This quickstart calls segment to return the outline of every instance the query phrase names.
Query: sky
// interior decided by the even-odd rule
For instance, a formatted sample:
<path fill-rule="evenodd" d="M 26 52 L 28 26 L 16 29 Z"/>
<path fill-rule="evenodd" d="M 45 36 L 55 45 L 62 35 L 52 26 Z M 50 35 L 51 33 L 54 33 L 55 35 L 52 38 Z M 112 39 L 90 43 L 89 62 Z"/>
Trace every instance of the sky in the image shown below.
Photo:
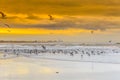
<path fill-rule="evenodd" d="M 81 43 L 90 42 L 97 43 L 99 42 L 104 43 L 102 42 L 106 43 L 111 40 L 111 41 L 115 43 L 120 42 L 120 36 L 119 38 L 120 32 L 120 0 L 0 0 L 0 12 L 2 12 L 6 14 L 6 18 L 2 19 L 0 14 L 0 40 L 46 40 L 44 41 L 51 40 L 61 40 L 69 42 L 83 42 Z M 49 16 L 47 15 L 52 15 L 54 19 L 55 20 L 49 20 Z M 12 28 L 9 28 L 5 25 L 3 24 L 7 24 Z M 92 31 L 95 33 L 91 34 L 91 32 Z"/>

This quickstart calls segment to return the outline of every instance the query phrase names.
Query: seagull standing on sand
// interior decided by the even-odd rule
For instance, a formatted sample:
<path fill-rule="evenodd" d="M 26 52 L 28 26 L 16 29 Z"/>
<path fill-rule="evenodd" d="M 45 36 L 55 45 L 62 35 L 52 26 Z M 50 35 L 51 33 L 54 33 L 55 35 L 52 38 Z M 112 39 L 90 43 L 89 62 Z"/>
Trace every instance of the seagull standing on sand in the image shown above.
<path fill-rule="evenodd" d="M 109 43 L 113 42 L 111 41 L 110 39 Z"/>
<path fill-rule="evenodd" d="M 42 47 L 45 51 L 46 49 L 46 48 L 43 44 Z"/>

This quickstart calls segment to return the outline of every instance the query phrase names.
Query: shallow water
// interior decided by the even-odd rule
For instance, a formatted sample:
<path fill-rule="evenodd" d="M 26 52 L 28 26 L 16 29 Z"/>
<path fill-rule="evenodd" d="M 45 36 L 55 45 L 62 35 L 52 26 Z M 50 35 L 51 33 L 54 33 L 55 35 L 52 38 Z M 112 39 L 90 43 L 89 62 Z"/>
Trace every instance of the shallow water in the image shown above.
<path fill-rule="evenodd" d="M 115 79 L 116 80 L 120 80 L 120 75 L 119 77 L 120 71 L 120 64 L 112 64 L 100 63 L 84 62 L 80 62 L 62 61 L 55 60 L 43 59 L 38 59 L 22 57 L 17 57 L 17 58 L 2 60 L 0 60 L 0 80 L 111 80 Z"/>

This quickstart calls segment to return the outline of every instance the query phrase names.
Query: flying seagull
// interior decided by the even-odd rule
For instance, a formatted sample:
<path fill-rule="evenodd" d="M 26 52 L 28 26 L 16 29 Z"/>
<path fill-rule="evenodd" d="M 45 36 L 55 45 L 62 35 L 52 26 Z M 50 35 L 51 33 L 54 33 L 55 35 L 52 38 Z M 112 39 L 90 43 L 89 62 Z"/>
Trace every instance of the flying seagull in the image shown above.
<path fill-rule="evenodd" d="M 95 31 L 91 31 L 91 34 L 95 33 L 93 32 Z"/>
<path fill-rule="evenodd" d="M 54 20 L 53 16 L 51 15 L 47 15 L 49 16 L 49 20 Z"/>
<path fill-rule="evenodd" d="M 9 28 L 12 28 L 7 24 L 3 24 Z"/>
<path fill-rule="evenodd" d="M 7 24 L 5 23 L 4 25 L 10 29 L 11 27 Z M 11 30 L 6 30 L 9 32 L 11 32 Z"/>
<path fill-rule="evenodd" d="M 7 16 L 2 12 L 0 12 L 2 20 L 3 19 Z"/>
<path fill-rule="evenodd" d="M 11 32 L 11 30 L 6 30 L 9 32 Z"/>

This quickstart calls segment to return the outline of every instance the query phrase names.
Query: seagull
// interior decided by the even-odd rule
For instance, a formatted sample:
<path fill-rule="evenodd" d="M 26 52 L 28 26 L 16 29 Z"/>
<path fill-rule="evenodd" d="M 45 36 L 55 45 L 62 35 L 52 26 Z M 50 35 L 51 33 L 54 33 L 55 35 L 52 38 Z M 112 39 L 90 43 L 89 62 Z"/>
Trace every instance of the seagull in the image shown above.
<path fill-rule="evenodd" d="M 2 12 L 0 12 L 0 13 L 2 17 L 1 18 L 3 19 L 7 16 Z"/>
<path fill-rule="evenodd" d="M 45 51 L 46 49 L 46 48 L 43 44 L 42 47 Z"/>
<path fill-rule="evenodd" d="M 6 30 L 9 32 L 11 32 L 11 30 Z"/>
<path fill-rule="evenodd" d="M 7 24 L 3 24 L 9 28 L 12 28 Z M 9 32 L 11 32 L 11 30 L 6 30 Z"/>
<path fill-rule="evenodd" d="M 12 28 L 7 24 L 3 24 L 9 28 Z"/>
<path fill-rule="evenodd" d="M 5 54 L 3 55 L 4 59 L 7 55 Z"/>
<path fill-rule="evenodd" d="M 51 15 L 47 15 L 50 17 L 49 20 L 54 20 L 53 16 Z"/>
<path fill-rule="evenodd" d="M 93 32 L 95 31 L 91 31 L 91 34 L 95 33 Z"/>
<path fill-rule="evenodd" d="M 56 72 L 57 75 L 59 72 Z"/>
<path fill-rule="evenodd" d="M 113 42 L 111 41 L 110 39 L 109 43 Z"/>

